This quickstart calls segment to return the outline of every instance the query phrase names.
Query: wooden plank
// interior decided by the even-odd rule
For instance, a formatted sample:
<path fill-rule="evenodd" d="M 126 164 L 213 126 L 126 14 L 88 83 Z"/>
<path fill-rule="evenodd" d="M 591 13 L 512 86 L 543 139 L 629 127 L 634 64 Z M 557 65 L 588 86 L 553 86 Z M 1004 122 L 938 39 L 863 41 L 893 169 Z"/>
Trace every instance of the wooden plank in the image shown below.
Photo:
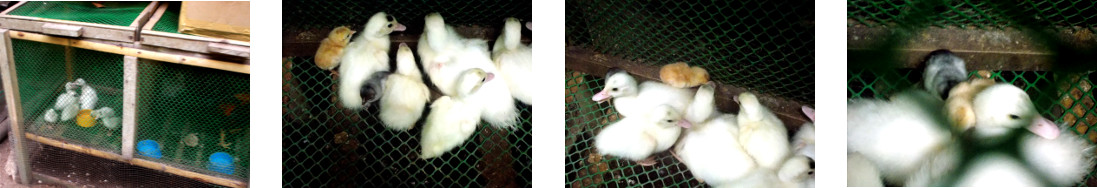
<path fill-rule="evenodd" d="M 122 123 L 122 146 L 121 152 L 124 159 L 132 159 L 134 150 L 135 140 L 136 121 L 137 81 L 138 70 L 137 67 L 138 61 L 137 57 L 131 56 L 124 56 L 124 75 L 123 98 Z"/>
<path fill-rule="evenodd" d="M 226 39 L 196 38 L 198 36 L 194 36 L 179 34 L 147 30 L 142 32 L 142 36 L 141 43 L 144 45 L 149 45 L 169 48 L 200 53 L 211 53 L 210 45 L 215 43 L 223 45 L 234 46 L 241 48 L 246 48 L 250 49 L 250 43 Z M 235 55 L 231 53 L 225 55 Z"/>
<path fill-rule="evenodd" d="M 159 1 L 154 1 L 149 4 L 146 7 L 130 25 L 131 28 L 134 28 L 134 41 L 140 41 L 143 26 L 147 23 L 151 15 L 156 8 L 159 4 Z"/>
<path fill-rule="evenodd" d="M 164 3 L 159 5 L 153 14 L 148 23 L 147 23 L 140 29 L 144 30 L 150 30 L 155 26 L 166 11 L 169 5 L 168 3 Z"/>
<path fill-rule="evenodd" d="M 83 31 L 83 27 L 60 24 L 48 23 L 43 25 L 43 33 L 47 34 L 64 36 L 69 37 L 80 37 Z"/>
<path fill-rule="evenodd" d="M 247 183 L 242 181 L 208 175 L 186 170 L 181 168 L 175 167 L 165 164 L 138 158 L 128 159 L 124 159 L 121 155 L 88 147 L 76 144 L 36 135 L 29 133 L 25 133 L 26 138 L 48 145 L 68 150 L 86 154 L 101 158 L 119 161 L 125 163 L 150 169 L 157 170 L 172 174 L 213 184 L 231 187 L 247 187 Z"/>
<path fill-rule="evenodd" d="M 282 39 L 282 57 L 291 57 L 314 56 L 320 43 L 330 32 L 334 28 L 328 28 L 324 29 L 313 29 L 305 30 L 289 29 L 283 30 Z M 477 38 L 487 40 L 489 45 L 493 44 L 500 32 L 495 28 L 472 26 L 459 26 L 454 29 L 464 37 Z M 404 43 L 408 43 L 408 45 L 413 47 L 417 45 L 419 36 L 421 33 L 421 28 L 416 31 L 409 29 L 408 31 L 400 32 L 395 32 L 390 35 L 390 40 L 393 44 Z M 523 34 L 521 41 L 526 44 L 530 44 L 532 40 L 530 36 Z M 353 30 L 360 31 L 362 26 L 354 26 Z"/>
<path fill-rule="evenodd" d="M 2 12 L 0 12 L 0 15 L 7 15 L 12 11 L 20 7 L 29 1 L 20 1 L 15 5 Z"/>
<path fill-rule="evenodd" d="M 16 163 L 17 173 L 20 178 L 19 181 L 22 184 L 29 184 L 30 180 L 29 175 L 30 167 L 23 137 L 24 130 L 23 123 L 23 112 L 21 102 L 16 70 L 12 48 L 11 39 L 8 35 L 4 34 L 0 40 L 0 62 L 0 70 L 2 78 L 4 90 L 6 93 L 5 98 L 8 110 L 8 118 L 14 138 L 12 138 L 13 142 Z M 9 29 L 0 29 L 0 34 L 9 32 Z"/>
<path fill-rule="evenodd" d="M 245 47 L 220 43 L 208 43 L 208 50 L 213 53 L 229 55 L 240 57 L 244 57 L 246 58 L 250 57 L 250 47 Z"/>
<path fill-rule="evenodd" d="M 604 77 L 610 68 L 615 67 L 622 68 L 632 75 L 637 78 L 637 81 L 651 80 L 659 81 L 659 66 L 650 66 L 643 63 L 626 60 L 622 58 L 612 56 L 573 46 L 568 46 L 565 61 L 565 65 L 566 69 L 582 72 L 600 77 Z M 754 92 L 764 106 L 768 107 L 773 112 L 789 127 L 789 131 L 797 130 L 800 125 L 808 121 L 807 117 L 802 114 L 801 107 L 805 105 L 797 101 L 763 93 Z M 733 97 L 748 90 L 728 84 L 717 84 L 715 101 L 720 112 L 739 112 L 738 104 L 733 101 Z"/>
<path fill-rule="evenodd" d="M 0 16 L 0 27 L 7 28 L 14 30 L 26 31 L 39 33 L 43 33 L 43 26 L 50 23 L 55 24 L 62 24 L 83 27 L 82 37 L 125 42 L 134 42 L 134 32 L 135 28 L 124 27 L 108 25 L 69 21 L 65 20 L 59 20 L 11 15 Z"/>
<path fill-rule="evenodd" d="M 903 46 L 895 46 L 897 54 L 900 68 L 919 68 L 927 55 L 931 52 L 938 49 L 948 49 L 967 61 L 966 68 L 970 70 L 1046 71 L 1053 68 L 1055 55 L 1045 43 L 1028 32 L 1010 28 L 987 30 L 972 28 L 947 28 L 931 27 L 920 30 L 902 39 L 891 39 L 901 41 L 888 41 L 890 37 L 900 32 L 893 28 L 869 28 L 862 25 L 855 25 L 847 28 L 848 50 L 850 62 L 876 63 L 875 60 L 859 58 L 868 58 L 887 50 L 887 45 L 895 43 L 903 43 Z M 1058 39 L 1065 41 L 1081 49 L 1092 48 L 1097 45 L 1094 35 L 1087 30 L 1075 31 L 1062 31 L 1055 34 Z"/>
<path fill-rule="evenodd" d="M 129 27 L 138 28 L 142 28 L 143 25 L 147 23 L 148 20 L 154 12 L 159 5 L 161 3 L 158 1 L 154 1 L 149 4 L 146 7 L 135 19 L 130 25 Z M 140 29 L 135 29 L 139 32 Z"/>
<path fill-rule="evenodd" d="M 26 32 L 12 31 L 7 35 L 14 38 L 20 39 L 80 48 L 135 57 L 160 61 L 215 69 L 241 73 L 250 74 L 250 65 L 207 59 L 177 55 L 134 48 L 116 45 L 105 44 L 83 40 L 70 39 Z"/>

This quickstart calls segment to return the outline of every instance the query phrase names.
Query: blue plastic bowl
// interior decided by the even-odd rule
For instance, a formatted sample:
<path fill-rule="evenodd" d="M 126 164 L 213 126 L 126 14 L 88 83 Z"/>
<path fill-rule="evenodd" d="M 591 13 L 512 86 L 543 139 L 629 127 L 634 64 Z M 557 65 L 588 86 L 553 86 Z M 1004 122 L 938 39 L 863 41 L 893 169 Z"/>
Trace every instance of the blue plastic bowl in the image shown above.
<path fill-rule="evenodd" d="M 234 172 L 233 158 L 230 154 L 223 152 L 217 152 L 210 155 L 209 159 L 210 163 L 208 169 L 210 170 L 227 174 L 233 174 Z"/>
<path fill-rule="evenodd" d="M 156 141 L 150 140 L 143 140 L 137 143 L 137 149 L 141 155 L 154 158 L 159 159 L 162 157 L 160 146 Z"/>

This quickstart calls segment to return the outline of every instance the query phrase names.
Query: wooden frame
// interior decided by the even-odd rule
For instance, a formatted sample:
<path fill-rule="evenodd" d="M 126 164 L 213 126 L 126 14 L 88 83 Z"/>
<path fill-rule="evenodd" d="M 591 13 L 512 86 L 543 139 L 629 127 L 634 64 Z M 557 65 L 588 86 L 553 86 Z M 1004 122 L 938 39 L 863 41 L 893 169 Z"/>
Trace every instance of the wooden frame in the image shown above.
<path fill-rule="evenodd" d="M 659 71 L 660 67 L 645 65 L 639 62 L 630 61 L 625 59 L 595 52 L 581 47 L 569 46 L 566 51 L 565 64 L 567 69 L 594 75 L 601 77 L 612 67 L 618 67 L 626 70 L 635 77 L 644 80 L 659 80 Z M 755 93 L 763 105 L 767 107 L 779 117 L 785 124 L 789 126 L 789 130 L 797 130 L 800 125 L 810 121 L 802 114 L 801 107 L 805 105 L 796 101 L 776 96 L 760 93 Z M 718 108 L 722 111 L 738 111 L 738 104 L 733 101 L 732 97 L 740 93 L 748 91 L 746 89 L 726 84 L 719 84 L 716 88 L 715 101 Z"/>
<path fill-rule="evenodd" d="M 155 8 L 155 12 L 148 21 L 139 31 L 141 36 L 139 42 L 144 45 L 149 45 L 170 48 L 187 51 L 201 53 L 213 53 L 248 58 L 250 57 L 250 43 L 248 42 L 226 39 L 215 39 L 197 36 L 155 31 L 152 28 L 167 10 L 168 4 L 163 2 L 159 7 Z"/>
<path fill-rule="evenodd" d="M 9 15 L 8 13 L 26 3 L 21 2 L 0 14 L 0 52 L 0 70 L 3 74 L 3 86 L 7 93 L 4 100 L 8 100 L 9 115 L 13 130 L 17 166 L 21 184 L 29 184 L 32 179 L 46 177 L 31 173 L 27 154 L 24 148 L 24 138 L 64 149 L 123 162 L 209 183 L 232 187 L 248 187 L 247 180 L 238 180 L 204 174 L 156 162 L 133 157 L 136 125 L 137 83 L 139 58 L 215 69 L 246 74 L 250 74 L 250 43 L 245 42 L 152 31 L 143 28 L 151 28 L 167 8 L 167 3 L 151 2 L 128 27 Z M 103 151 L 25 132 L 23 116 L 14 60 L 11 45 L 11 38 L 65 46 L 80 48 L 122 55 L 124 56 L 123 121 L 122 150 L 120 154 Z"/>

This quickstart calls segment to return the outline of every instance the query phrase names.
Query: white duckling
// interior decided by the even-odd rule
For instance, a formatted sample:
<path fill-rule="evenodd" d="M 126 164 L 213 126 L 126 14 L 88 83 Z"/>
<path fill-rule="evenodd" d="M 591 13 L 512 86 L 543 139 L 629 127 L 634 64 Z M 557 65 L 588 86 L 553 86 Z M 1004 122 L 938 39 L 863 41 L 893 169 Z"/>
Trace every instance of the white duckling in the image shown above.
<path fill-rule="evenodd" d="M 739 140 L 746 152 L 753 157 L 760 167 L 774 169 L 779 168 L 790 153 L 787 133 L 783 123 L 766 107 L 761 104 L 756 96 L 749 92 L 739 93 L 736 99 L 740 104 L 740 111 L 737 117 L 739 129 Z"/>
<path fill-rule="evenodd" d="M 659 105 L 668 105 L 680 112 L 686 112 L 690 104 L 695 93 L 689 89 L 677 88 L 658 82 L 648 81 L 638 85 L 636 80 L 630 75 L 622 69 L 616 68 L 611 68 L 607 73 L 605 86 L 603 90 L 592 97 L 592 100 L 602 102 L 612 99 L 614 107 L 618 113 L 625 117 L 634 116 L 641 116 L 648 112 L 644 111 Z M 698 115 L 686 114 L 685 116 L 687 121 L 703 121 L 703 119 L 691 119 L 694 118 L 704 118 L 704 115 Z"/>
<path fill-rule="evenodd" d="M 1071 132 L 1069 126 L 1063 125 L 1061 130 L 1069 132 L 1053 139 L 1049 139 L 1035 135 L 1028 134 L 1022 139 L 1020 147 L 1022 156 L 1025 162 L 1035 169 L 1038 173 L 1042 174 L 1050 180 L 1051 186 L 1072 186 L 1086 178 L 1086 175 L 1093 170 L 1095 161 L 1094 156 L 1094 146 L 1087 140 Z"/>
<path fill-rule="evenodd" d="M 460 36 L 449 26 L 445 24 L 444 20 L 439 13 L 432 13 L 425 17 L 424 33 L 420 38 L 419 52 L 426 72 L 436 87 L 445 95 L 454 95 L 457 76 L 465 70 L 476 68 L 480 69 L 487 73 L 498 74 L 498 71 L 492 61 L 486 41 L 479 39 L 467 39 Z M 467 100 L 482 104 L 481 118 L 497 128 L 513 128 L 517 122 L 518 112 L 513 100 L 502 100 L 506 99 L 514 99 L 506 82 L 488 82 L 483 85 L 479 92 L 470 96 Z"/>
<path fill-rule="evenodd" d="M 680 112 L 666 105 L 661 105 L 651 109 L 644 116 L 634 116 L 626 117 L 604 128 L 595 138 L 595 147 L 601 155 L 609 155 L 619 157 L 637 162 L 642 165 L 649 166 L 656 163 L 650 156 L 655 153 L 664 151 L 670 148 L 678 138 L 682 127 L 690 127 L 690 122 L 683 120 Z"/>
<path fill-rule="evenodd" d="M 872 162 L 860 154 L 855 152 L 853 153 L 847 153 L 847 187 L 882 187 L 884 186 L 882 182 L 880 172 Z"/>
<path fill-rule="evenodd" d="M 521 23 L 515 18 L 507 18 L 502 33 L 496 41 L 492 53 L 492 57 L 496 66 L 500 71 L 500 76 L 506 81 L 512 95 L 517 99 L 527 104 L 532 105 L 533 95 L 535 86 L 532 82 L 533 78 L 532 51 L 531 47 L 520 42 L 521 36 Z"/>
<path fill-rule="evenodd" d="M 716 186 L 713 187 L 766 187 L 789 188 L 814 187 L 814 180 L 809 177 L 812 171 L 810 168 L 809 159 L 804 156 L 795 156 L 781 162 L 780 168 L 775 169 L 765 168 L 758 168 L 752 171 L 742 178 L 731 184 Z"/>
<path fill-rule="evenodd" d="M 473 102 L 465 101 L 465 97 L 478 92 L 482 87 L 483 83 L 491 81 L 494 77 L 492 73 L 487 73 L 480 69 L 470 69 L 463 74 L 458 80 L 458 95 L 452 96 L 444 96 L 435 100 L 431 106 L 431 111 L 426 120 L 420 141 L 422 150 L 420 156 L 423 160 L 437 157 L 465 142 L 473 133 L 480 119 L 479 103 Z"/>
<path fill-rule="evenodd" d="M 1041 116 L 1037 113 L 1036 109 L 1025 92 L 1019 88 L 1010 84 L 1000 83 L 987 87 L 974 96 L 972 101 L 973 105 L 972 107 L 975 115 L 975 126 L 971 128 L 975 135 L 987 142 L 992 142 L 998 138 L 1012 130 L 1024 127 L 1035 134 L 1047 139 L 1054 139 L 1060 135 L 1060 128 L 1049 120 Z"/>
<path fill-rule="evenodd" d="M 379 116 L 386 126 L 391 129 L 405 131 L 411 129 L 419 119 L 426 105 L 430 99 L 430 92 L 426 85 L 422 82 L 422 78 L 421 74 L 416 66 L 415 60 L 411 50 L 405 43 L 400 43 L 397 55 L 397 69 L 394 74 L 390 74 L 386 80 L 384 91 L 384 96 L 381 102 L 381 112 Z"/>
<path fill-rule="evenodd" d="M 389 34 L 395 31 L 403 31 L 406 27 L 398 23 L 393 17 L 389 16 L 382 11 L 371 16 L 365 27 L 358 37 L 345 48 L 345 52 L 340 60 L 339 72 L 340 76 L 339 87 L 339 99 L 344 107 L 349 109 L 358 110 L 367 107 L 380 96 L 365 96 L 370 99 L 364 99 L 363 94 L 367 93 L 374 94 L 380 93 L 381 88 L 366 87 L 366 82 L 378 72 L 389 71 L 389 60 L 388 53 L 390 46 Z"/>
<path fill-rule="evenodd" d="M 974 159 L 974 164 L 964 173 L 959 175 L 959 179 L 956 186 L 969 187 L 1032 187 L 1041 186 L 1042 184 L 1039 178 L 1035 173 L 1031 172 L 1021 163 L 1014 158 L 1002 153 L 996 153 L 984 154 Z"/>
<path fill-rule="evenodd" d="M 803 124 L 794 136 L 790 146 L 796 154 L 804 155 L 810 157 L 808 158 L 814 159 L 815 139 L 815 135 L 814 124 L 811 122 L 814 122 L 814 110 L 807 106 L 803 106 L 802 109 L 803 113 L 812 121 Z"/>
<path fill-rule="evenodd" d="M 947 144 L 952 142 L 952 135 L 945 120 L 939 112 L 943 105 L 941 99 L 924 90 L 916 89 L 910 89 L 893 95 L 890 100 L 868 99 L 856 99 L 847 103 L 847 153 L 859 153 L 875 164 L 886 182 L 901 185 L 916 171 L 922 166 L 924 161 Z"/>
<path fill-rule="evenodd" d="M 117 117 L 113 109 L 109 107 L 102 107 L 91 112 L 91 115 L 97 119 L 99 123 L 103 124 L 107 128 L 111 130 L 116 130 L 120 122 L 120 117 Z"/>
<path fill-rule="evenodd" d="M 732 114 L 721 114 L 703 122 L 696 123 L 683 134 L 675 147 L 674 152 L 681 162 L 687 166 L 695 179 L 702 180 L 709 185 L 718 187 L 724 185 L 729 185 L 758 167 L 752 157 L 744 151 L 737 138 L 739 130 L 736 116 Z M 698 88 L 692 107 L 708 107 L 702 109 L 710 109 L 715 108 L 714 93 L 714 86 L 711 82 Z"/>
<path fill-rule="evenodd" d="M 96 90 L 89 85 L 88 85 L 86 81 L 81 78 L 75 79 L 75 84 L 81 88 L 80 101 L 80 110 L 86 109 L 90 109 L 88 110 L 94 109 L 97 104 L 98 96 Z"/>

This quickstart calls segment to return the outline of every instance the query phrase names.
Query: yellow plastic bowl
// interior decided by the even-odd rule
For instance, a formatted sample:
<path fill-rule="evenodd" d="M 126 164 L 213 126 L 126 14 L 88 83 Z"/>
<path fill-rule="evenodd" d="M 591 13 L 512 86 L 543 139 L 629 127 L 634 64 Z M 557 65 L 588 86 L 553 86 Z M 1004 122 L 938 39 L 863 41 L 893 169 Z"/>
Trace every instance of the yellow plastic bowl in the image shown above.
<path fill-rule="evenodd" d="M 93 111 L 89 109 L 84 109 L 79 112 L 76 118 L 76 122 L 78 126 L 85 127 L 91 127 L 95 125 L 95 119 L 90 113 Z"/>

